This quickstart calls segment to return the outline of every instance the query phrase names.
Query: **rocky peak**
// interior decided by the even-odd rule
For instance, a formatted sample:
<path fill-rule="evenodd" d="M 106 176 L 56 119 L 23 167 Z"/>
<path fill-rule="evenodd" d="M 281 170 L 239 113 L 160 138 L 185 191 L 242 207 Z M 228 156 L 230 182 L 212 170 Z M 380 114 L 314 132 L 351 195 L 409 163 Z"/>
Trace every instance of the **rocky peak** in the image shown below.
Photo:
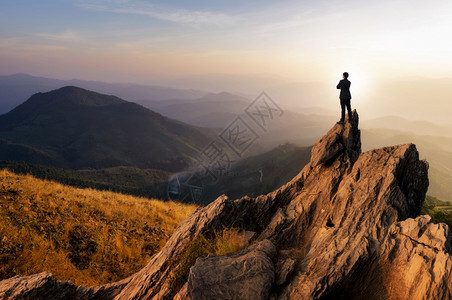
<path fill-rule="evenodd" d="M 358 128 L 358 114 L 354 111 L 351 121 L 343 125 L 336 125 L 314 145 L 310 163 L 292 180 L 274 192 L 253 198 L 247 196 L 233 200 L 223 196 L 207 206 L 197 210 L 181 224 L 161 251 L 153 257 L 141 271 L 120 282 L 96 287 L 78 287 L 70 283 L 57 281 L 48 273 L 26 276 L 17 276 L 0 282 L 0 297 L 58 299 L 70 297 L 89 299 L 296 299 L 450 299 L 452 292 L 452 259 L 451 232 L 446 224 L 434 224 L 429 216 L 419 216 L 428 185 L 428 164 L 420 159 L 414 144 L 393 146 L 361 153 L 360 132 Z M 197 259 L 182 287 L 174 288 L 169 282 L 183 255 L 192 241 L 202 235 L 207 237 L 217 230 L 238 225 L 254 224 L 256 236 L 250 245 L 235 253 Z"/>
<path fill-rule="evenodd" d="M 340 157 L 341 155 L 344 162 L 348 160 L 350 163 L 350 167 L 356 161 L 361 153 L 361 147 L 360 130 L 358 129 L 359 117 L 355 109 L 352 114 L 352 118 L 349 122 L 347 115 L 344 125 L 336 124 L 334 125 L 329 132 L 315 143 L 312 149 L 311 158 L 310 162 L 313 167 L 319 164 L 332 162 Z"/>

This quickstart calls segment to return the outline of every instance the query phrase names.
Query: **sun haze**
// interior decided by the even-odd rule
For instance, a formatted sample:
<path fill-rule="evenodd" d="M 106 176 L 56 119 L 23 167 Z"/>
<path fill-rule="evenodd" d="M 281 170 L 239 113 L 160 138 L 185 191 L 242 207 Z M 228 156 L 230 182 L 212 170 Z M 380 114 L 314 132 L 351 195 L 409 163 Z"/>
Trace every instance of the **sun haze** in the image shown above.
<path fill-rule="evenodd" d="M 191 1 L 93 0 L 41 1 L 21 0 L 4 3 L 0 12 L 1 23 L 0 38 L 0 71 L 3 75 L 22 72 L 42 76 L 66 79 L 76 78 L 112 82 L 129 82 L 195 88 L 212 91 L 237 91 L 254 95 L 261 91 L 296 82 L 315 83 L 327 89 L 333 88 L 344 70 L 349 71 L 354 99 L 368 117 L 386 114 L 386 104 L 381 106 L 381 111 L 369 104 L 378 98 L 377 84 L 386 84 L 385 80 L 452 78 L 452 40 L 447 37 L 452 24 L 452 2 L 444 0 L 434 1 L 434 5 L 426 6 L 424 1 L 380 1 L 371 3 L 359 1 L 246 1 Z M 436 111 L 409 111 L 395 108 L 394 113 L 406 114 L 405 117 L 434 119 Z M 288 102 L 299 101 L 298 92 L 274 93 Z M 309 101 L 299 105 L 310 106 L 330 100 L 316 93 Z M 396 88 L 388 98 L 404 90 Z M 325 93 L 330 97 L 335 97 L 334 90 Z M 444 97 L 439 98 L 440 104 L 448 103 Z M 440 119 L 446 121 L 448 116 L 440 113 Z M 415 92 L 421 99 L 426 95 Z"/>

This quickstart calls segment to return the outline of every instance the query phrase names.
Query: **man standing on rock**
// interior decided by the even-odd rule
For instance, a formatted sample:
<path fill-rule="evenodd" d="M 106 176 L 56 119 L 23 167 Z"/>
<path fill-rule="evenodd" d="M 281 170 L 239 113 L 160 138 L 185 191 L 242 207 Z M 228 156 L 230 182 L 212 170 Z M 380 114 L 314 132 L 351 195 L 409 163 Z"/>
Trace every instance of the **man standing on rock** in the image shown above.
<path fill-rule="evenodd" d="M 351 82 L 348 80 L 349 74 L 346 72 L 343 73 L 343 78 L 339 83 L 336 88 L 341 90 L 340 95 L 341 113 L 341 117 L 340 121 L 337 122 L 337 124 L 344 124 L 345 116 L 345 107 L 347 108 L 348 114 L 348 119 L 350 123 L 351 117 L 351 97 L 350 88 Z"/>

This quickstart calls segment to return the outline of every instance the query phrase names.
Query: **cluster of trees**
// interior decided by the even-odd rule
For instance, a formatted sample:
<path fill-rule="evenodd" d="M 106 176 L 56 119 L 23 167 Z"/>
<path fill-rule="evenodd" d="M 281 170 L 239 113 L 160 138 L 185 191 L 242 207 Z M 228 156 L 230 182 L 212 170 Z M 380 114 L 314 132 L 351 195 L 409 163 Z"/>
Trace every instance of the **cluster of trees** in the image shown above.
<path fill-rule="evenodd" d="M 116 192 L 150 198 L 166 199 L 167 181 L 171 173 L 161 170 L 147 169 L 143 169 L 132 167 L 119 167 L 104 169 L 72 170 L 63 169 L 49 166 L 37 165 L 20 162 L 4 161 L 0 161 L 0 169 L 6 169 L 17 174 L 29 174 L 37 178 L 49 180 L 61 183 L 65 185 L 82 188 L 90 188 Z"/>
<path fill-rule="evenodd" d="M 431 216 L 435 222 L 447 223 L 449 227 L 452 228 L 452 203 L 445 201 L 440 200 L 435 197 L 427 196 L 421 213 L 426 214 Z"/>

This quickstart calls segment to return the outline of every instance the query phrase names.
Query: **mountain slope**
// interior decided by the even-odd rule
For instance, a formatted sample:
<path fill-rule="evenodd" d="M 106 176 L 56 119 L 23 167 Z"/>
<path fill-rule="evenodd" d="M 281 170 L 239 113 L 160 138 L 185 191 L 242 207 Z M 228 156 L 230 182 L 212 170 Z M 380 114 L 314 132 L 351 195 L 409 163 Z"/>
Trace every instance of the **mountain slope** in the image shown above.
<path fill-rule="evenodd" d="M 178 89 L 166 87 L 132 84 L 120 84 L 81 80 L 63 80 L 40 77 L 24 74 L 8 75 L 0 76 L 0 114 L 5 113 L 22 103 L 32 95 L 39 92 L 46 92 L 66 86 L 74 85 L 101 93 L 109 94 L 113 94 L 131 101 L 136 101 L 145 99 L 157 101 L 167 99 L 193 99 L 201 97 L 207 93 L 190 89 Z"/>
<path fill-rule="evenodd" d="M 76 169 L 85 168 L 102 168 L 120 166 L 127 166 L 171 170 L 178 170 L 187 166 L 192 156 L 208 142 L 208 137 L 195 127 L 170 119 L 134 103 L 128 102 L 116 97 L 99 94 L 76 87 L 65 87 L 51 92 L 35 94 L 28 100 L 7 114 L 0 116 L 0 159 L 48 165 L 59 167 Z"/>
<path fill-rule="evenodd" d="M 162 250 L 150 259 L 145 268 L 127 279 L 108 285 L 88 287 L 57 281 L 48 273 L 13 278 L 0 282 L 0 296 L 11 294 L 11 298 L 28 297 L 59 299 L 63 296 L 87 299 L 290 299 L 449 299 L 452 292 L 452 236 L 447 224 L 435 224 L 429 216 L 419 216 L 428 186 L 428 164 L 421 160 L 414 144 L 408 144 L 377 149 L 362 153 L 356 110 L 351 121 L 343 126 L 335 124 L 327 134 L 315 143 L 311 152 L 311 160 L 298 175 L 281 188 L 271 193 L 253 198 L 248 196 L 233 200 L 223 196 L 207 206 L 196 211 L 182 222 Z M 208 255 L 202 252 L 203 241 L 211 240 L 217 230 L 236 226 L 255 231 L 249 235 L 250 245 L 235 253 L 223 255 Z"/>
<path fill-rule="evenodd" d="M 212 184 L 203 186 L 204 190 L 203 198 L 204 204 L 208 204 L 223 194 L 231 198 L 238 198 L 246 195 L 253 196 L 261 194 L 265 194 L 279 188 L 296 175 L 309 161 L 311 147 L 301 147 L 291 144 L 284 144 L 264 153 L 243 159 L 232 165 L 228 173 L 222 176 Z"/>

